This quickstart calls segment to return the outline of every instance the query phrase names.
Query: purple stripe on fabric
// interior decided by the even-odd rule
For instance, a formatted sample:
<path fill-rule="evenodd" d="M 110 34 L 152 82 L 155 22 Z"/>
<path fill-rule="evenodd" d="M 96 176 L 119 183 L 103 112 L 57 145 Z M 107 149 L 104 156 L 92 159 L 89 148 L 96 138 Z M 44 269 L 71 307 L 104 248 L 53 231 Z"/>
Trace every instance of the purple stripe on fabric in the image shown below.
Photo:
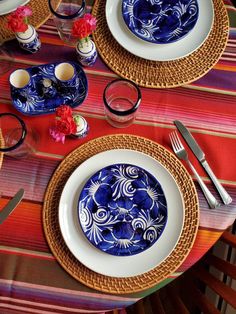
<path fill-rule="evenodd" d="M 231 91 L 235 91 L 236 73 L 236 69 L 235 67 L 235 72 L 226 71 L 216 70 L 213 69 L 200 79 L 191 84 L 199 86 L 198 85 L 221 90 Z"/>
<path fill-rule="evenodd" d="M 42 202 L 47 185 L 49 180 L 60 161 L 50 160 L 46 160 L 39 158 L 29 158 L 26 165 L 25 160 L 21 160 L 11 159 L 5 155 L 1 170 L 0 183 L 2 195 L 12 197 L 14 193 L 19 186 L 25 189 L 24 199 L 30 199 L 31 201 Z M 37 187 L 37 189 L 34 188 Z"/>
<path fill-rule="evenodd" d="M 31 61 L 38 65 L 40 64 L 47 63 L 51 63 L 67 61 L 69 60 L 73 62 L 77 62 L 76 55 L 75 50 L 76 49 L 69 46 L 63 45 L 58 46 L 57 49 L 56 59 L 55 60 L 55 56 L 52 52 L 52 49 L 55 49 L 55 45 L 46 43 L 43 43 L 42 47 L 37 53 L 37 54 L 33 60 Z M 30 61 L 32 59 L 27 55 L 22 55 L 22 53 L 19 49 L 14 40 L 12 41 L 6 42 L 5 45 L 8 50 L 12 51 L 15 57 L 20 59 L 21 60 L 26 60 Z M 96 72 L 107 72 L 111 73 L 114 77 L 116 76 L 113 71 L 109 69 L 101 59 L 98 55 L 98 59 L 96 61 Z M 90 70 L 85 68 L 84 68 L 85 73 Z M 54 33 L 51 37 L 55 37 Z"/>
<path fill-rule="evenodd" d="M 11 296 L 14 298 L 23 299 L 41 303 L 54 304 L 61 306 L 67 306 L 84 309 L 108 310 L 116 308 L 120 308 L 128 306 L 134 303 L 138 299 L 132 299 L 124 298 L 120 297 L 120 300 L 112 298 L 110 300 L 108 295 L 107 298 L 103 298 L 97 294 L 92 294 L 88 296 L 76 294 L 74 295 L 68 292 L 69 294 L 56 291 L 56 292 L 49 290 L 44 290 L 30 286 L 31 287 L 25 287 L 13 284 L 5 283 L 0 283 L 0 294 L 7 297 Z"/>

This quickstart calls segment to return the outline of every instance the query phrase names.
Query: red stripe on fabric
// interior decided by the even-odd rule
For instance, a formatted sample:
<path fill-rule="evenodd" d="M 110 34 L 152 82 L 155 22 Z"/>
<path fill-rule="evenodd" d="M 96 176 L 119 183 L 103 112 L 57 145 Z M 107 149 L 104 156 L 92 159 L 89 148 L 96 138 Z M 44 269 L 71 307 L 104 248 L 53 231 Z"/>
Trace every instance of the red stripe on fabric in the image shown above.
<path fill-rule="evenodd" d="M 3 222 L 5 223 L 1 225 L 0 232 L 1 245 L 10 246 L 27 249 L 32 249 L 41 251 L 45 252 L 49 252 L 49 248 L 44 236 L 43 227 L 41 221 L 41 217 L 42 205 L 26 202 L 22 201 L 8 218 Z M 6 203 L 6 200 L 0 198 L 0 205 L 1 209 Z M 14 237 L 12 234 L 12 230 L 14 230 Z"/>

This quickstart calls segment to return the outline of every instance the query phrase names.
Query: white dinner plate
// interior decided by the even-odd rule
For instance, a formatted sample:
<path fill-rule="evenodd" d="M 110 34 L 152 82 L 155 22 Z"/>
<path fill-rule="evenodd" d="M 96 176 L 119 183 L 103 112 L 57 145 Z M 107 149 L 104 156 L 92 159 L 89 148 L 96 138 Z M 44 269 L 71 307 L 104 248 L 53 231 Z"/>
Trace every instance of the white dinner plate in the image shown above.
<path fill-rule="evenodd" d="M 179 189 L 174 179 L 171 175 L 158 161 L 147 155 L 137 151 L 122 149 L 116 149 L 103 152 L 96 155 L 83 162 L 71 175 L 66 183 L 62 192 L 59 204 L 59 222 L 61 233 L 68 248 L 75 257 L 88 268 L 96 272 L 107 276 L 118 277 L 130 277 L 142 274 L 152 269 L 161 263 L 172 251 L 175 247 L 181 234 L 184 221 L 184 203 Z M 156 243 L 144 252 L 130 256 L 117 256 L 106 253 L 98 249 L 89 242 L 82 231 L 78 218 L 77 208 L 79 196 L 84 185 L 91 176 L 100 169 L 115 163 L 128 163 L 139 166 L 148 171 L 159 181 L 166 197 L 167 202 L 168 218 L 165 229 Z"/>
<path fill-rule="evenodd" d="M 113 36 L 121 46 L 131 53 L 137 56 L 148 60 L 159 61 L 169 61 L 182 58 L 192 53 L 202 45 L 207 38 L 213 25 L 214 15 L 214 10 L 212 0 L 198 0 L 199 12 L 199 16 L 196 24 L 190 33 L 180 40 L 169 44 L 156 44 L 144 41 L 133 34 L 128 28 L 124 21 L 122 14 L 122 0 L 107 0 L 105 13 L 108 26 Z"/>
<path fill-rule="evenodd" d="M 29 0 L 1 0 L 0 3 L 0 15 L 4 15 L 9 13 L 15 10 L 18 6 L 22 6 L 29 2 Z"/>

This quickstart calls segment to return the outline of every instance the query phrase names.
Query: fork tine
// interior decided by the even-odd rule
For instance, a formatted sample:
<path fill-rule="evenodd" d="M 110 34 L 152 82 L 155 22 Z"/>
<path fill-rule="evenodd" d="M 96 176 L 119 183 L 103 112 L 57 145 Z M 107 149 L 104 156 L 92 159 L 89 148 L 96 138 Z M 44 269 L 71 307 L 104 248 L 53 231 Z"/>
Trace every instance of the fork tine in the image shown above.
<path fill-rule="evenodd" d="M 173 132 L 169 134 L 170 139 L 172 147 L 174 151 L 175 153 L 176 151 L 175 142 L 173 137 L 173 133 L 175 132 Z"/>
<path fill-rule="evenodd" d="M 179 150 L 183 149 L 183 146 L 180 140 L 176 131 L 172 132 L 175 134 L 173 135 L 175 140 L 176 146 L 178 147 L 178 151 Z"/>
<path fill-rule="evenodd" d="M 170 133 L 170 138 L 171 144 L 173 148 L 174 152 L 176 152 L 180 149 L 179 147 L 179 143 L 177 137 L 177 135 L 175 131 L 174 131 Z"/>

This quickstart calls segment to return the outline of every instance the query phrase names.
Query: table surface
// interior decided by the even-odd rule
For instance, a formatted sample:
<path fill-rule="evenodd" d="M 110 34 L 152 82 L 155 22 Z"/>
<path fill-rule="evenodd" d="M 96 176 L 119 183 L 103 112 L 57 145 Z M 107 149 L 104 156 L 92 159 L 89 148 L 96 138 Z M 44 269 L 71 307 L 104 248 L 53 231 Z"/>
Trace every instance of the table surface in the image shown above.
<path fill-rule="evenodd" d="M 20 49 L 16 40 L 5 43 L 12 54 L 12 68 L 0 77 L 0 112 L 11 112 L 20 115 L 28 125 L 36 129 L 40 137 L 40 143 L 36 154 L 28 159 L 16 160 L 5 155 L 0 173 L 1 209 L 21 186 L 26 191 L 23 200 L 9 217 L 0 227 L 0 307 L 4 313 L 60 313 L 99 312 L 128 306 L 175 278 L 190 267 L 217 241 L 223 230 L 233 223 L 236 215 L 236 166 L 235 162 L 236 142 L 236 9 L 231 6 L 229 1 L 225 1 L 230 19 L 230 34 L 226 49 L 219 61 L 204 77 L 186 86 L 170 89 L 155 89 L 141 88 L 142 101 L 135 124 L 125 129 L 115 129 L 107 123 L 104 116 L 102 94 L 106 85 L 117 77 L 103 62 L 99 57 L 94 66 L 84 68 L 89 82 L 88 95 L 84 103 L 75 110 L 86 118 L 90 127 L 89 135 L 82 140 L 67 139 L 65 144 L 53 142 L 49 134 L 49 128 L 53 123 L 54 115 L 43 115 L 34 117 L 24 116 L 17 112 L 12 105 L 8 80 L 9 74 L 17 68 L 25 68 L 35 65 L 59 61 L 76 61 L 75 49 L 65 45 L 59 38 L 51 18 L 37 30 L 43 45 L 38 53 L 30 55 Z M 65 156 L 76 148 L 90 140 L 104 135 L 125 133 L 144 136 L 164 146 L 170 150 L 169 133 L 175 129 L 173 123 L 176 119 L 182 121 L 190 130 L 205 152 L 210 165 L 233 199 L 232 204 L 210 211 L 202 193 L 196 183 L 200 206 L 200 225 L 193 248 L 178 270 L 163 282 L 148 290 L 139 293 L 123 295 L 110 295 L 96 291 L 87 287 L 74 279 L 60 267 L 50 250 L 44 235 L 42 221 L 42 211 L 45 191 L 52 174 Z M 219 198 L 209 179 L 194 156 L 188 149 L 190 158 L 211 191 Z"/>

